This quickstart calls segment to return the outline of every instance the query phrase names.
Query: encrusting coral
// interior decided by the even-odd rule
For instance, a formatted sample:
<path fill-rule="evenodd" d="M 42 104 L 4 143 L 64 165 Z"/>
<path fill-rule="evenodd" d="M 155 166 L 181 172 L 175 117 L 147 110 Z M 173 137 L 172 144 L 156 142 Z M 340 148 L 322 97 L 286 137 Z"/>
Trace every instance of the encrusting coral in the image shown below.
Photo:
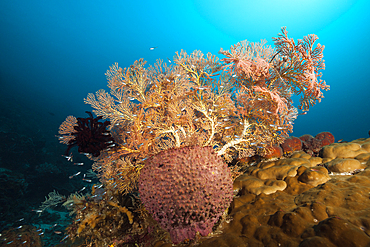
<path fill-rule="evenodd" d="M 232 198 L 232 179 L 237 177 L 237 170 L 230 170 L 226 163 L 238 158 L 249 157 L 256 154 L 262 156 L 271 152 L 273 144 L 281 144 L 292 130 L 292 125 L 298 114 L 298 110 L 294 106 L 291 98 L 292 94 L 301 95 L 299 108 L 306 111 L 323 97 L 322 90 L 330 89 L 321 78 L 320 70 L 324 69 L 323 52 L 324 46 L 314 44 L 317 39 L 317 35 L 309 35 L 296 42 L 288 37 L 286 29 L 282 27 L 282 33 L 274 39 L 275 49 L 262 43 L 239 42 L 227 51 L 221 49 L 219 53 L 225 56 L 221 61 L 216 56 L 209 53 L 205 55 L 199 51 L 188 54 L 184 51 L 175 54 L 174 63 L 169 65 L 160 60 L 147 68 L 143 59 L 136 61 L 129 68 L 121 69 L 116 62 L 106 73 L 110 93 L 100 89 L 96 94 L 89 93 L 84 102 L 94 107 L 93 112 L 100 118 L 109 119 L 108 131 L 101 134 L 113 137 L 112 145 L 107 146 L 107 141 L 103 140 L 105 149 L 88 156 L 95 161 L 93 168 L 98 172 L 107 192 L 112 191 L 113 195 L 136 193 L 139 185 L 140 196 L 144 205 L 162 227 L 169 231 L 172 239 L 175 243 L 195 238 L 196 232 L 207 236 L 213 225 L 224 212 Z M 77 212 L 84 223 L 75 229 L 82 234 L 89 225 L 92 239 L 96 238 L 94 224 L 102 224 L 103 218 L 94 214 L 81 213 L 81 208 Z M 76 121 L 70 116 L 62 125 L 60 136 L 62 142 L 74 143 L 73 126 Z M 124 206 L 117 202 L 107 204 L 121 214 L 125 213 L 130 219 L 130 213 L 117 210 Z M 154 182 L 158 176 L 162 177 L 161 181 Z M 197 149 L 197 156 L 190 153 Z"/>

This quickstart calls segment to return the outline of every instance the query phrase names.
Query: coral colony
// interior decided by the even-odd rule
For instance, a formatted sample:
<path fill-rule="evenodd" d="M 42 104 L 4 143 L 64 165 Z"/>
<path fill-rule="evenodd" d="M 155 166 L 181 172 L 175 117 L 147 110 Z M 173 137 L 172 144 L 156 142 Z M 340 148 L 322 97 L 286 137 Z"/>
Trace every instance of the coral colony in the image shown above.
<path fill-rule="evenodd" d="M 93 118 L 92 114 L 86 119 L 69 116 L 60 128 L 61 142 L 69 145 L 68 152 L 73 145 L 79 146 L 79 151 L 95 161 L 93 168 L 99 175 L 101 185 L 93 185 L 91 195 L 75 193 L 67 198 L 64 204 L 75 216 L 75 220 L 68 228 L 68 239 L 82 238 L 87 246 L 123 246 L 134 243 L 142 245 L 160 240 L 177 244 L 196 240 L 211 233 L 213 227 L 224 220 L 233 197 L 233 181 L 240 173 L 231 161 L 255 155 L 264 157 L 273 151 L 273 145 L 280 144 L 286 139 L 299 110 L 293 106 L 291 97 L 294 93 L 300 97 L 299 109 L 305 112 L 323 97 L 322 90 L 330 89 L 321 78 L 320 71 L 324 69 L 323 46 L 315 43 L 317 35 L 309 35 L 298 41 L 288 38 L 286 29 L 282 27 L 282 33 L 273 39 L 275 48 L 268 46 L 265 41 L 254 43 L 246 41 L 239 42 L 228 50 L 220 49 L 221 59 L 209 53 L 205 55 L 199 50 L 189 54 L 184 51 L 175 54 L 171 65 L 159 60 L 153 65 L 145 66 L 146 62 L 141 58 L 129 67 L 122 69 L 115 62 L 106 73 L 110 93 L 100 89 L 94 94 L 90 93 L 84 101 L 92 106 L 98 118 Z M 101 123 L 98 119 L 110 119 Z"/>

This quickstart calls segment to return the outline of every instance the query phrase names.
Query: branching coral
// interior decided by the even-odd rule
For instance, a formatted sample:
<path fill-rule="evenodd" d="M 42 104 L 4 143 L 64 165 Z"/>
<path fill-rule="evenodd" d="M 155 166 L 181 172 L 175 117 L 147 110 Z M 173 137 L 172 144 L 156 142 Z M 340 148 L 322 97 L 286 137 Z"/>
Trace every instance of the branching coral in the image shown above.
<path fill-rule="evenodd" d="M 259 43 L 239 42 L 228 50 L 221 49 L 219 53 L 225 56 L 221 60 L 209 53 L 205 55 L 198 50 L 190 54 L 183 51 L 176 54 L 171 65 L 159 60 L 152 66 L 145 66 L 146 62 L 142 58 L 127 68 L 121 69 L 115 62 L 106 73 L 110 93 L 100 89 L 96 94 L 89 93 L 84 103 L 91 105 L 98 118 L 110 119 L 109 132 L 114 141 L 115 146 L 99 150 L 93 168 L 98 171 L 102 182 L 112 190 L 116 190 L 126 195 L 137 190 L 137 186 L 140 174 L 151 158 L 171 150 L 184 150 L 188 147 L 207 148 L 213 149 L 214 154 L 222 157 L 224 161 L 229 162 L 236 158 L 248 157 L 256 154 L 263 155 L 271 151 L 273 145 L 282 143 L 292 129 L 292 125 L 298 114 L 298 110 L 293 105 L 292 94 L 301 95 L 299 108 L 306 111 L 323 97 L 322 90 L 330 89 L 320 78 L 324 64 L 322 52 L 324 47 L 319 44 L 315 47 L 317 36 L 309 35 L 296 42 L 288 37 L 286 29 L 282 27 L 282 33 L 274 38 L 275 48 L 266 45 L 265 40 Z M 62 142 L 69 144 L 73 141 L 70 129 L 76 125 L 76 119 L 68 118 L 60 128 L 60 134 L 65 138 Z"/>
<path fill-rule="evenodd" d="M 273 78 L 272 82 L 279 81 L 286 84 L 291 89 L 293 93 L 299 94 L 304 93 L 300 100 L 300 109 L 308 110 L 310 106 L 314 105 L 316 101 L 320 102 L 323 97 L 321 90 L 328 90 L 329 86 L 323 80 L 319 79 L 321 76 L 320 70 L 325 69 L 323 54 L 324 46 L 318 44 L 314 48 L 314 44 L 318 38 L 316 35 L 312 34 L 307 36 L 295 43 L 293 39 L 288 39 L 286 28 L 284 27 L 281 34 L 279 34 L 277 38 L 273 38 L 278 55 L 274 60 L 275 78 Z"/>

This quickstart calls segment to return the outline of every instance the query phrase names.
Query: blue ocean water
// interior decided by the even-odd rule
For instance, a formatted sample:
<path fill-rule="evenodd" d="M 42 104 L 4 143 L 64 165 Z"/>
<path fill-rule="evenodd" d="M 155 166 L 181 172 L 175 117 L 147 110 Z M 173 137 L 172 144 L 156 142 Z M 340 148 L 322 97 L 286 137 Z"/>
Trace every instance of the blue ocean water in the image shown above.
<path fill-rule="evenodd" d="M 299 39 L 308 34 L 318 34 L 320 44 L 325 45 L 324 56 L 326 67 L 322 77 L 330 87 L 330 91 L 326 91 L 322 102 L 312 107 L 306 115 L 299 116 L 294 124 L 294 137 L 306 134 L 315 135 L 322 131 L 330 131 L 336 138 L 350 141 L 357 138 L 368 137 L 370 128 L 369 100 L 370 80 L 368 76 L 370 51 L 370 2 L 366 0 L 309 0 L 299 1 L 285 0 L 281 1 L 265 0 L 258 1 L 246 0 L 222 1 L 218 0 L 160 1 L 43 1 L 1 0 L 0 5 L 0 84 L 0 130 L 1 136 L 0 167 L 18 173 L 7 176 L 14 179 L 14 189 L 27 202 L 24 206 L 25 211 L 37 205 L 52 190 L 72 191 L 84 185 L 77 183 L 67 189 L 63 187 L 69 176 L 60 176 L 76 172 L 65 161 L 61 155 L 65 149 L 55 137 L 60 123 L 69 115 L 86 117 L 85 112 L 92 109 L 82 101 L 89 94 L 106 87 L 105 71 L 116 61 L 122 67 L 127 67 L 140 58 L 144 58 L 151 65 L 159 58 L 165 60 L 173 57 L 176 51 L 185 50 L 189 53 L 196 49 L 205 53 L 210 52 L 217 55 L 220 48 L 228 49 L 232 45 L 246 39 L 255 43 L 265 38 L 271 46 L 273 40 L 285 25 L 291 38 Z M 44 164 L 58 165 L 53 174 L 41 174 L 42 179 L 34 174 Z M 1 230 L 10 225 L 7 219 L 14 217 L 14 212 L 1 211 Z M 9 202 L 3 198 L 0 204 Z M 12 192 L 5 197 L 11 198 Z"/>

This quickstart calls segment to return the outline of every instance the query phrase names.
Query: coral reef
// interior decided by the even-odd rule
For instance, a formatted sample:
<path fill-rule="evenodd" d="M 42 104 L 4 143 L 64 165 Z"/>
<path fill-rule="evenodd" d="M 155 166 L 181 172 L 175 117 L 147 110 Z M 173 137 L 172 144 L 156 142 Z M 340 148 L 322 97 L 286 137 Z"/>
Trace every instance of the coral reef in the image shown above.
<path fill-rule="evenodd" d="M 322 148 L 327 145 L 334 143 L 334 135 L 329 132 L 321 132 L 314 137 L 312 135 L 306 134 L 298 138 L 293 136 L 286 138 L 283 143 L 280 144 L 281 148 L 282 148 L 285 155 L 289 155 L 296 151 L 298 151 L 302 150 L 309 154 L 313 156 L 318 156 Z"/>
<path fill-rule="evenodd" d="M 282 158 L 276 161 L 262 161 L 255 164 L 243 164 L 253 170 L 256 165 L 261 174 L 271 174 L 265 178 L 257 178 L 258 173 L 244 174 L 237 178 L 234 183 L 234 188 L 237 192 L 230 207 L 230 220 L 222 223 L 222 233 L 215 235 L 211 238 L 204 238 L 200 240 L 197 247 L 228 246 L 316 246 L 320 247 L 335 246 L 368 246 L 370 242 L 370 210 L 368 206 L 370 202 L 370 138 L 362 138 L 346 143 L 333 143 L 324 147 L 325 153 L 320 157 L 314 157 L 302 151 L 294 153 L 291 158 Z M 363 164 L 366 168 L 352 174 L 348 173 L 343 174 L 333 173 L 326 169 L 324 164 L 330 160 L 343 159 L 344 155 L 348 159 L 354 159 Z M 159 241 L 154 247 L 169 247 L 172 245 Z M 273 165 L 282 172 L 274 173 L 268 169 Z M 293 172 L 289 172 L 284 166 L 289 166 Z"/>
<path fill-rule="evenodd" d="M 165 234 L 146 213 L 143 209 L 137 197 L 133 195 L 123 195 L 115 190 L 111 188 L 105 188 L 95 185 L 92 188 L 92 195 L 83 196 L 78 194 L 74 194 L 70 195 L 63 205 L 70 210 L 72 214 L 75 214 L 73 223 L 67 229 L 68 236 L 67 243 L 72 244 L 75 242 L 83 241 L 87 246 L 109 246 L 114 243 L 114 246 L 129 246 L 134 243 L 140 244 L 149 243 L 155 239 L 162 239 Z"/>
<path fill-rule="evenodd" d="M 302 148 L 302 143 L 301 139 L 297 137 L 292 136 L 287 138 L 286 138 L 282 144 L 280 145 L 283 150 L 284 155 L 285 154 L 289 154 L 296 151 L 300 151 Z"/>
<path fill-rule="evenodd" d="M 334 136 L 329 132 L 321 132 L 314 137 L 310 135 L 304 135 L 300 137 L 299 137 L 302 142 L 302 150 L 310 154 L 310 155 L 317 156 L 319 153 L 322 147 L 330 144 L 334 142 Z"/>
<path fill-rule="evenodd" d="M 78 235 L 86 237 L 91 245 L 106 246 L 111 243 L 119 244 L 127 242 L 131 232 L 140 232 L 135 221 L 149 222 L 149 212 L 170 234 L 175 243 L 196 239 L 197 234 L 207 235 L 228 205 L 232 197 L 231 181 L 242 173 L 237 169 L 228 167 L 226 163 L 233 164 L 236 159 L 248 158 L 254 155 L 276 155 L 274 151 L 281 152 L 276 147 L 286 139 L 298 114 L 298 109 L 292 105 L 292 93 L 301 96 L 299 109 L 306 111 L 323 97 L 322 90 L 330 89 L 320 78 L 324 64 L 322 51 L 324 47 L 319 44 L 315 45 L 317 35 L 309 35 L 296 42 L 288 37 L 286 29 L 282 27 L 282 33 L 274 39 L 275 49 L 262 43 L 240 42 L 226 50 L 222 49 L 218 52 L 224 56 L 221 60 L 214 55 L 195 51 L 189 54 L 184 51 L 177 52 L 171 65 L 159 60 L 148 68 L 142 58 L 129 67 L 121 69 L 116 62 L 106 73 L 110 93 L 100 89 L 96 94 L 90 93 L 84 101 L 94 107 L 93 111 L 98 117 L 94 119 L 92 115 L 86 120 L 69 116 L 60 128 L 60 141 L 70 146 L 78 145 L 80 151 L 95 161 L 93 166 L 104 186 L 104 192 L 95 196 L 74 202 L 73 210 L 78 218 L 69 229 L 71 238 Z M 300 162 L 288 165 L 270 165 L 269 171 L 249 171 L 251 175 L 258 173 L 258 179 L 280 180 L 296 175 Z M 119 199 L 137 193 L 138 186 L 144 207 L 127 208 Z M 150 236 L 156 239 L 166 239 L 159 229 L 154 230 L 142 222 L 143 229 L 139 235 L 140 239 Z M 125 208 L 140 211 L 140 216 L 132 216 L 133 224 L 129 223 L 131 217 Z M 258 182 L 264 186 L 275 186 L 275 182 Z M 110 119 L 100 124 L 98 119 Z M 118 230 L 123 235 L 117 238 Z M 280 191 L 285 186 L 279 184 Z"/>
<path fill-rule="evenodd" d="M 272 147 L 267 148 L 267 154 L 265 155 L 264 156 L 265 159 L 280 158 L 283 154 L 283 149 L 279 146 L 275 144 L 275 145 L 270 146 Z"/>
<path fill-rule="evenodd" d="M 41 232 L 37 231 L 36 227 L 28 225 L 22 225 L 22 226 L 6 230 L 0 233 L 0 246 L 19 247 L 19 246 L 30 247 L 42 247 L 43 245 L 40 237 L 40 233 Z"/>

